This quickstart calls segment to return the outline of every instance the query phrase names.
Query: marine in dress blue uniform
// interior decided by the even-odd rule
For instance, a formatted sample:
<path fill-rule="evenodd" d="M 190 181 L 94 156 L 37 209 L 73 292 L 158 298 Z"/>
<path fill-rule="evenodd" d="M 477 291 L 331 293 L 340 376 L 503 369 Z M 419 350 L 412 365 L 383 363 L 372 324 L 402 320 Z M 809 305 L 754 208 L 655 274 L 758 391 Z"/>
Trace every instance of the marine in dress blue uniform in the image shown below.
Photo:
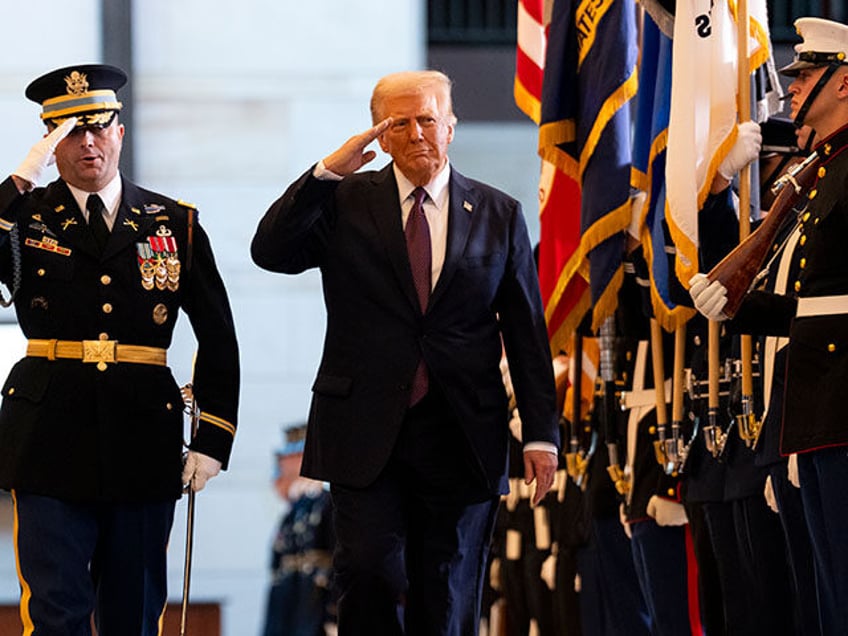
<path fill-rule="evenodd" d="M 816 179 L 799 207 L 800 234 L 788 270 L 798 272 L 797 278 L 789 281 L 784 295 L 756 289 L 747 295 L 734 320 L 752 333 L 788 336 L 780 450 L 783 455 L 797 452 L 803 513 L 810 533 L 816 572 L 820 622 L 823 634 L 844 634 L 848 629 L 848 553 L 841 535 L 848 522 L 848 492 L 844 487 L 848 474 L 848 431 L 844 424 L 844 382 L 848 372 L 848 339 L 845 316 L 848 311 L 848 254 L 844 248 L 844 238 L 848 232 L 848 194 L 845 189 L 848 167 L 848 26 L 816 18 L 800 18 L 795 25 L 803 40 L 796 48 L 796 60 L 780 71 L 795 78 L 789 86 L 793 119 L 796 125 L 808 124 L 817 131 L 815 150 L 820 162 Z M 720 319 L 726 291 L 722 286 L 693 280 L 692 294 L 697 307 L 707 315 Z"/>
<path fill-rule="evenodd" d="M 127 81 L 121 69 L 102 65 L 83 65 L 55 70 L 31 82 L 25 95 L 40 104 L 49 134 L 36 145 L 13 175 L 0 184 L 0 278 L 12 292 L 19 325 L 28 340 L 26 356 L 15 365 L 3 385 L 0 413 L 0 486 L 13 494 L 16 518 L 15 540 L 21 588 L 21 616 L 26 634 L 89 635 L 92 611 L 100 635 L 157 634 L 166 599 L 166 549 L 176 501 L 188 483 L 196 492 L 228 462 L 236 425 L 239 379 L 238 349 L 230 306 L 209 242 L 193 206 L 141 188 L 121 176 L 117 167 L 123 133 L 116 91 Z M 180 309 L 187 313 L 198 342 L 192 391 L 200 412 L 198 429 L 183 464 L 183 395 L 167 364 L 167 352 Z M 89 204 L 89 193 L 97 193 L 105 210 L 102 247 L 87 220 L 100 221 Z M 54 152 L 61 177 L 46 187 L 34 187 Z"/>

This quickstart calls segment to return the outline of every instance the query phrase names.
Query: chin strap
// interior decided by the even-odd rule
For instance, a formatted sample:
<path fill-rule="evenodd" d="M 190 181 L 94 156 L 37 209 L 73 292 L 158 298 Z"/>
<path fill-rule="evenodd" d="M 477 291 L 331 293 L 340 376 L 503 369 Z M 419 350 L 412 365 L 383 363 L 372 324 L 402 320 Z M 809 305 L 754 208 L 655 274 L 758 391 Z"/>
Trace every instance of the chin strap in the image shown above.
<path fill-rule="evenodd" d="M 816 84 L 810 92 L 798 112 L 794 120 L 794 124 L 797 129 L 804 125 L 804 120 L 815 99 L 826 84 L 838 68 L 842 65 L 842 61 L 836 61 L 830 63 Z"/>

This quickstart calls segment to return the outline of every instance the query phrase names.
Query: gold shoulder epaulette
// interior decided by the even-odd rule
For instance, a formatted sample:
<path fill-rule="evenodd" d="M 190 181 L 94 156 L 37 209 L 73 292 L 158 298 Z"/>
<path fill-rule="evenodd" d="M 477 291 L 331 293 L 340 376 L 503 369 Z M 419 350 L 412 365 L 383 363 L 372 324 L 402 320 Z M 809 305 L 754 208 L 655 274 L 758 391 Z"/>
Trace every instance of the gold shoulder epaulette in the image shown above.
<path fill-rule="evenodd" d="M 197 210 L 197 206 L 193 203 L 187 202 L 181 199 L 177 200 L 178 205 L 188 208 L 192 209 Z"/>

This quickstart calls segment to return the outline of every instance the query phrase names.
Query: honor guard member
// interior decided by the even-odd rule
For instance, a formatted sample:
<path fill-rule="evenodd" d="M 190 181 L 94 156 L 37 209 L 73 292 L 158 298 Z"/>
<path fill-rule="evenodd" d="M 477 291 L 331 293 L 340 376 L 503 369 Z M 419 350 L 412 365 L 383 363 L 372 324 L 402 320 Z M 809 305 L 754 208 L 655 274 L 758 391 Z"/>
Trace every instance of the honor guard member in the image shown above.
<path fill-rule="evenodd" d="M 0 183 L 0 278 L 11 291 L 20 327 L 28 340 L 26 356 L 14 366 L 3 386 L 0 413 L 0 487 L 10 490 L 14 499 L 16 552 L 21 591 L 20 611 L 25 634 L 90 635 L 92 611 L 99 636 L 156 635 L 166 602 L 166 550 L 176 502 L 187 483 L 196 492 L 228 462 L 236 424 L 239 378 L 238 348 L 228 299 L 207 238 L 193 207 L 139 187 L 121 176 L 118 165 L 124 131 L 116 92 L 128 79 L 120 69 L 103 65 L 83 65 L 55 70 L 31 82 L 25 96 L 40 104 L 47 133 L 9 178 Z M 167 365 L 167 352 L 180 308 L 187 313 L 198 342 L 192 391 L 200 412 L 198 429 L 183 463 L 183 396 Z M 37 187 L 45 169 L 55 159 L 60 177 L 45 187 Z"/>
<path fill-rule="evenodd" d="M 848 25 L 816 18 L 801 18 L 794 23 L 803 40 L 796 48 L 796 60 L 780 71 L 794 78 L 788 89 L 791 96 L 791 113 L 796 125 L 808 124 L 816 131 L 816 169 L 810 185 L 802 184 L 803 199 L 797 204 L 801 232 L 788 270 L 798 272 L 797 278 L 789 281 L 784 295 L 758 290 L 748 292 L 734 320 L 748 326 L 748 332 L 788 337 L 780 451 L 785 455 L 798 452 L 798 469 L 804 517 L 810 533 L 817 580 L 818 603 L 822 634 L 848 634 L 848 549 L 841 538 L 848 521 L 848 454 L 848 430 L 844 422 L 844 387 L 848 373 L 848 256 L 843 241 L 848 232 L 848 97 Z M 700 274 L 692 279 L 690 292 L 697 308 L 710 318 L 723 319 L 728 289 Z"/>
<path fill-rule="evenodd" d="M 639 245 L 624 259 L 624 280 L 618 294 L 617 325 L 622 335 L 616 339 L 622 351 L 623 382 L 620 403 L 627 419 L 625 472 L 630 487 L 625 492 L 621 515 L 630 543 L 638 581 L 650 620 L 651 635 L 656 636 L 693 634 L 689 607 L 698 605 L 698 588 L 689 572 L 693 565 L 687 558 L 687 520 L 680 494 L 686 459 L 681 457 L 672 470 L 658 461 L 654 443 L 657 439 L 657 391 L 654 384 L 649 318 L 653 313 L 650 296 L 648 266 Z M 670 334 L 663 331 L 663 367 L 669 389 L 673 368 L 674 344 Z M 683 426 L 685 449 L 680 454 L 689 453 L 692 435 L 688 426 Z M 666 411 L 671 413 L 671 404 L 666 404 Z"/>
<path fill-rule="evenodd" d="M 273 544 L 271 564 L 272 582 L 268 598 L 264 636 L 325 636 L 335 623 L 335 605 L 330 589 L 332 552 L 335 544 L 331 499 L 322 482 L 300 476 L 306 428 L 305 424 L 288 428 L 285 433 L 286 444 L 276 452 L 277 468 L 274 485 L 278 493 L 290 505 L 281 521 Z"/>

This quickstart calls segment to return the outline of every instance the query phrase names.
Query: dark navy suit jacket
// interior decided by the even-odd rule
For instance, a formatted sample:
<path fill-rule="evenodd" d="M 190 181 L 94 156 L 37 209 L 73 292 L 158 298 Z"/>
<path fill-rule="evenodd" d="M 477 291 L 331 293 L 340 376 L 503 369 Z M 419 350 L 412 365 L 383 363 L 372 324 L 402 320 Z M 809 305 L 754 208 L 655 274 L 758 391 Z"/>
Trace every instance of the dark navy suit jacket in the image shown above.
<path fill-rule="evenodd" d="M 524 441 L 545 441 L 559 446 L 551 357 L 533 257 L 520 204 L 503 193 L 452 170 L 449 184 L 450 204 L 445 262 L 424 315 L 420 312 L 406 248 L 397 186 L 391 164 L 381 170 L 358 173 L 336 182 L 314 179 L 311 169 L 288 188 L 262 218 L 252 244 L 252 258 L 262 268 L 291 275 L 317 266 L 321 270 L 327 322 L 323 355 L 314 385 L 303 467 L 305 476 L 353 487 L 363 487 L 374 481 L 389 459 L 408 406 L 412 378 L 421 355 L 425 359 L 432 383 L 439 385 L 471 446 L 473 461 L 491 493 L 507 493 L 508 404 L 499 368 L 503 339 L 523 425 Z"/>

